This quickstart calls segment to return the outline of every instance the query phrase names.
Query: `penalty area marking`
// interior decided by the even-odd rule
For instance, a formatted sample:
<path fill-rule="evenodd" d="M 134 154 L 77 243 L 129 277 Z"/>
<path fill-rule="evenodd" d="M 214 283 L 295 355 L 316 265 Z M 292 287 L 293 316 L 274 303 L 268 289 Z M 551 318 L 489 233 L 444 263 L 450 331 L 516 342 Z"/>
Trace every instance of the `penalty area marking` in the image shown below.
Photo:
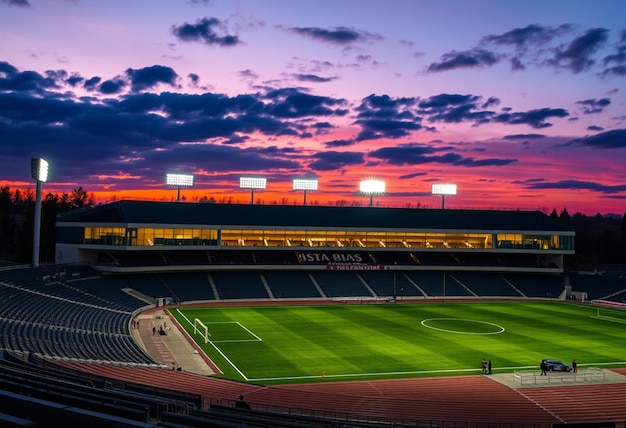
<path fill-rule="evenodd" d="M 208 342 L 222 357 L 246 382 L 251 381 L 222 351 L 212 340 Z M 251 340 L 247 342 L 252 342 L 261 341 L 261 339 L 239 323 L 237 322 L 239 325 L 259 340 Z M 193 326 L 193 324 L 179 309 L 175 309 L 189 324 Z"/>
<path fill-rule="evenodd" d="M 427 328 L 439 331 L 457 334 L 480 335 L 489 335 L 500 334 L 504 332 L 505 328 L 497 324 L 492 323 L 484 321 L 468 319 L 446 318 L 431 318 L 429 319 L 425 319 L 421 321 L 421 325 Z M 497 331 L 480 333 L 482 332 L 457 331 L 455 330 L 444 329 L 428 325 L 428 321 L 460 321 L 472 323 L 478 323 L 492 326 L 497 328 Z"/>

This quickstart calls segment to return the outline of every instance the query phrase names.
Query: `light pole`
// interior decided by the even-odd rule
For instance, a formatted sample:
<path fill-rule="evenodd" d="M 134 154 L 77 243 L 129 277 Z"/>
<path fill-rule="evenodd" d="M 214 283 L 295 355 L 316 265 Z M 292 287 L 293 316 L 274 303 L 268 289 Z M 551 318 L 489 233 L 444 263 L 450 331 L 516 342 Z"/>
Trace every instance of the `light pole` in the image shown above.
<path fill-rule="evenodd" d="M 250 204 L 254 204 L 254 189 L 265 189 L 267 184 L 267 178 L 263 177 L 249 177 L 244 176 L 240 178 L 240 188 L 245 189 L 251 189 L 251 197 Z"/>
<path fill-rule="evenodd" d="M 456 184 L 432 184 L 432 195 L 441 195 L 442 202 L 441 209 L 445 209 L 445 195 L 456 195 L 457 191 L 457 187 Z"/>
<path fill-rule="evenodd" d="M 40 238 L 42 195 L 41 197 L 42 189 L 42 183 L 47 181 L 48 177 L 48 162 L 41 158 L 31 158 L 31 176 L 36 182 L 36 193 L 35 204 L 34 223 L 33 246 L 32 267 L 39 267 Z"/>
<path fill-rule="evenodd" d="M 314 191 L 318 190 L 318 179 L 293 179 L 293 190 L 302 190 L 304 194 L 304 198 L 303 205 L 305 206 L 307 205 L 306 198 L 307 191 Z"/>
<path fill-rule="evenodd" d="M 194 175 L 180 174 L 168 173 L 166 176 L 166 185 L 172 185 L 177 187 L 177 201 L 180 201 L 180 195 L 181 187 L 189 187 L 193 186 Z"/>
<path fill-rule="evenodd" d="M 380 180 L 372 179 L 368 179 L 360 182 L 360 189 L 361 193 L 369 196 L 369 206 L 372 207 L 373 205 L 373 196 L 376 195 L 384 194 L 385 190 L 385 182 Z"/>

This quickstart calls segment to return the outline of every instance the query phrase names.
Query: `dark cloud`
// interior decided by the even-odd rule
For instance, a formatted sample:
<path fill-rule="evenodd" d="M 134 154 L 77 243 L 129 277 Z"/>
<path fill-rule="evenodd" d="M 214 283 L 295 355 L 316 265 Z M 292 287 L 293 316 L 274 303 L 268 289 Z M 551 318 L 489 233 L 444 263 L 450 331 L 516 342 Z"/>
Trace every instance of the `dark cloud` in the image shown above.
<path fill-rule="evenodd" d="M 544 108 L 540 109 L 532 110 L 525 112 L 501 113 L 495 116 L 494 120 L 498 122 L 512 125 L 521 124 L 526 124 L 534 128 L 539 129 L 552 126 L 552 124 L 545 121 L 551 117 L 565 117 L 569 115 L 567 111 L 561 108 L 554 109 L 550 108 Z"/>
<path fill-rule="evenodd" d="M 486 106 L 499 103 L 498 98 L 490 98 L 487 102 L 483 102 L 481 97 L 473 95 L 447 94 L 439 94 L 420 101 L 418 105 L 420 114 L 428 117 L 429 121 L 450 123 L 469 122 L 474 122 L 478 124 L 488 122 L 495 112 L 482 110 L 483 106 Z"/>
<path fill-rule="evenodd" d="M 308 165 L 310 169 L 317 171 L 321 171 L 340 170 L 346 167 L 357 165 L 362 165 L 364 162 L 364 157 L 363 153 L 357 152 L 345 152 L 329 151 L 327 152 L 320 152 L 312 156 L 313 161 Z"/>
<path fill-rule="evenodd" d="M 508 135 L 504 136 L 504 139 L 513 140 L 517 140 L 524 139 L 522 140 L 530 139 L 534 139 L 543 138 L 547 136 L 543 134 L 511 134 L 513 135 Z"/>
<path fill-rule="evenodd" d="M 403 121 L 388 119 L 360 119 L 354 122 L 362 128 L 356 139 L 358 141 L 362 141 L 386 137 L 387 138 L 400 138 L 408 135 L 413 131 L 419 130 L 422 126 L 420 124 L 409 121 Z"/>
<path fill-rule="evenodd" d="M 66 83 L 71 86 L 74 87 L 75 87 L 84 82 L 85 80 L 84 78 L 76 74 L 73 75 L 66 79 Z"/>
<path fill-rule="evenodd" d="M 175 86 L 176 80 L 178 76 L 176 72 L 172 68 L 158 65 L 154 65 L 154 66 L 137 69 L 132 69 L 130 68 L 126 70 L 126 74 L 130 80 L 132 90 L 138 92 L 150 88 L 162 83 L 171 86 Z"/>
<path fill-rule="evenodd" d="M 608 38 L 608 30 L 603 28 L 594 28 L 589 30 L 569 43 L 566 47 L 561 47 L 557 48 L 554 57 L 546 62 L 547 64 L 561 68 L 567 69 L 575 73 L 579 73 L 587 70 L 596 62 L 592 59 L 592 55 L 600 49 L 606 42 Z"/>
<path fill-rule="evenodd" d="M 317 83 L 325 83 L 330 82 L 337 79 L 336 77 L 323 77 L 312 74 L 297 74 L 293 76 L 295 77 L 295 79 L 299 81 Z"/>
<path fill-rule="evenodd" d="M 599 126 L 591 125 L 592 126 L 588 126 L 586 129 L 590 131 L 603 131 L 604 129 L 604 128 Z"/>
<path fill-rule="evenodd" d="M 32 6 L 31 5 L 28 0 L 2 0 L 2 2 L 11 6 L 24 7 L 28 8 Z"/>
<path fill-rule="evenodd" d="M 475 159 L 470 157 L 468 158 L 464 158 L 455 163 L 455 165 L 470 167 L 498 166 L 503 166 L 518 162 L 518 159 L 508 159 L 488 158 L 475 160 Z"/>
<path fill-rule="evenodd" d="M 24 71 L 20 72 L 17 68 L 6 62 L 0 62 L 0 91 L 33 92 L 31 93 L 43 94 L 53 89 L 59 88 L 62 82 L 67 74 L 63 73 L 48 71 L 43 75 L 34 71 Z M 61 81 L 57 81 L 60 77 Z"/>
<path fill-rule="evenodd" d="M 536 62 L 536 58 L 532 57 L 536 55 L 555 38 L 571 30 L 573 26 L 569 24 L 564 24 L 558 27 L 547 27 L 536 24 L 532 24 L 522 28 L 517 28 L 501 34 L 485 36 L 481 40 L 482 45 L 490 45 L 500 47 L 513 47 L 514 51 L 506 54 L 509 58 L 511 69 L 515 71 L 526 70 L 526 61 Z"/>
<path fill-rule="evenodd" d="M 602 113 L 607 106 L 611 104 L 611 100 L 608 98 L 603 98 L 601 99 L 591 99 L 576 101 L 576 104 L 582 105 L 582 110 L 584 114 L 589 114 Z"/>
<path fill-rule="evenodd" d="M 498 159 L 494 158 L 477 160 L 454 153 L 448 153 L 438 154 L 444 150 L 428 146 L 412 143 L 407 144 L 403 144 L 393 147 L 386 147 L 374 150 L 368 153 L 368 157 L 380 159 L 389 164 L 398 166 L 417 165 L 432 163 L 448 164 L 468 167 L 491 166 L 502 166 L 517 162 L 517 159 Z"/>
<path fill-rule="evenodd" d="M 607 56 L 603 60 L 603 64 L 605 68 L 599 75 L 606 77 L 611 75 L 620 76 L 626 76 L 626 30 L 622 30 L 620 41 L 615 48 L 615 53 Z"/>
<path fill-rule="evenodd" d="M 588 190 L 608 194 L 612 194 L 626 191 L 626 185 L 607 185 L 595 182 L 591 182 L 575 180 L 561 180 L 563 181 L 551 182 L 530 182 L 526 184 L 526 187 L 530 189 L 557 189 L 580 190 Z"/>
<path fill-rule="evenodd" d="M 84 88 L 91 91 L 97 89 L 97 88 L 100 83 L 102 79 L 101 78 L 96 76 L 91 78 L 84 81 Z"/>
<path fill-rule="evenodd" d="M 497 35 L 491 35 L 483 37 L 482 43 L 491 43 L 499 45 L 511 45 L 515 46 L 517 50 L 524 50 L 530 45 L 543 45 L 550 41 L 555 37 L 564 33 L 572 29 L 572 25 L 564 24 L 556 28 L 550 27 L 546 27 L 536 24 L 532 24 L 522 28 L 516 28 L 510 31 Z"/>
<path fill-rule="evenodd" d="M 5 61 L 0 61 L 0 73 L 2 73 L 2 77 L 4 78 L 8 76 L 17 74 L 19 71 L 17 68 Z"/>
<path fill-rule="evenodd" d="M 366 32 L 359 31 L 353 28 L 343 27 L 326 28 L 316 27 L 289 27 L 288 31 L 317 40 L 329 43 L 342 45 L 349 44 L 356 42 L 365 41 L 374 37 L 379 37 Z"/>
<path fill-rule="evenodd" d="M 601 75 L 605 77 L 610 75 L 621 76 L 626 76 L 626 65 L 620 65 L 618 66 L 610 67 L 603 70 L 601 74 Z"/>
<path fill-rule="evenodd" d="M 104 82 L 100 85 L 98 89 L 102 94 L 111 95 L 118 94 L 122 92 L 126 85 L 126 81 L 119 79 L 112 80 L 108 80 Z"/>
<path fill-rule="evenodd" d="M 155 84 L 174 81 L 176 73 L 166 67 L 148 67 L 103 82 L 99 76 L 87 79 L 61 71 L 47 72 L 43 75 L 33 72 L 22 72 L 4 61 L 0 65 L 0 131 L 5 155 L 0 154 L 6 174 L 20 175 L 19 171 L 8 171 L 13 167 L 7 156 L 22 158 L 44 155 L 55 164 L 55 181 L 73 183 L 79 176 L 82 185 L 99 184 L 108 180 L 97 177 L 128 177 L 140 175 L 142 180 L 176 162 L 189 165 L 190 169 L 210 169 L 216 171 L 245 168 L 262 171 L 270 169 L 302 170 L 304 160 L 311 161 L 316 169 L 332 169 L 363 163 L 363 153 L 341 154 L 330 152 L 314 157 L 301 155 L 293 146 L 283 149 L 272 146 L 244 148 L 238 146 L 260 136 L 267 141 L 276 136 L 289 135 L 299 138 L 311 137 L 309 129 L 325 130 L 334 127 L 326 118 L 347 115 L 348 102 L 342 99 L 314 96 L 292 88 L 232 96 L 214 93 L 188 94 L 173 92 L 150 93 L 133 91 L 123 94 L 124 86 L 134 82 L 136 88 L 152 88 Z M 62 90 L 81 83 L 87 88 L 117 95 L 102 98 L 74 96 Z M 309 126 L 310 119 L 322 119 Z"/>
<path fill-rule="evenodd" d="M 205 18 L 197 20 L 195 24 L 190 24 L 186 23 L 179 26 L 172 26 L 171 33 L 181 41 L 186 42 L 195 42 L 199 41 L 209 45 L 214 45 L 228 47 L 237 45 L 241 43 L 237 35 L 218 35 L 217 30 L 221 32 L 225 31 L 224 25 L 216 18 Z"/>
<path fill-rule="evenodd" d="M 606 56 L 603 60 L 603 64 L 606 66 L 610 64 L 619 64 L 621 65 L 626 63 L 626 46 L 619 46 L 616 53 L 611 55 Z"/>
<path fill-rule="evenodd" d="M 352 140 L 332 140 L 334 141 L 329 141 L 324 143 L 324 145 L 328 148 L 346 147 L 349 146 L 354 145 L 356 142 Z"/>
<path fill-rule="evenodd" d="M 575 145 L 586 146 L 599 149 L 615 149 L 626 148 L 626 129 L 617 129 L 590 136 L 572 140 L 565 144 L 566 146 Z"/>
<path fill-rule="evenodd" d="M 372 94 L 362 100 L 360 105 L 354 109 L 358 112 L 357 120 L 353 123 L 359 125 L 362 129 L 355 140 L 362 141 L 384 137 L 389 138 L 398 138 L 406 136 L 412 132 L 421 129 L 421 117 L 416 114 L 418 99 L 405 97 L 393 98 L 387 95 L 378 95 Z"/>
<path fill-rule="evenodd" d="M 427 70 L 429 72 L 439 72 L 451 70 L 459 68 L 479 68 L 487 66 L 492 66 L 500 61 L 498 54 L 484 49 L 475 48 L 467 51 L 455 51 L 442 55 L 439 62 L 435 62 L 428 65 Z"/>
<path fill-rule="evenodd" d="M 328 97 L 311 95 L 292 88 L 286 88 L 271 91 L 266 94 L 266 98 L 271 102 L 267 107 L 267 111 L 276 117 L 289 118 L 294 118 L 306 116 L 343 116 L 348 113 L 346 100 L 332 98 Z"/>
<path fill-rule="evenodd" d="M 153 165 L 189 164 L 189 159 L 202 159 L 202 168 L 214 172 L 222 172 L 239 171 L 244 166 L 261 171 L 269 171 L 277 169 L 298 170 L 302 167 L 299 162 L 289 159 L 289 153 L 273 147 L 265 148 L 239 148 L 234 146 L 214 145 L 203 145 L 201 146 L 177 146 L 165 151 L 153 151 L 140 161 L 138 167 L 148 168 Z"/>
<path fill-rule="evenodd" d="M 413 173 L 399 176 L 398 178 L 401 180 L 412 179 L 416 177 L 429 175 L 425 172 L 415 172 L 417 173 Z"/>

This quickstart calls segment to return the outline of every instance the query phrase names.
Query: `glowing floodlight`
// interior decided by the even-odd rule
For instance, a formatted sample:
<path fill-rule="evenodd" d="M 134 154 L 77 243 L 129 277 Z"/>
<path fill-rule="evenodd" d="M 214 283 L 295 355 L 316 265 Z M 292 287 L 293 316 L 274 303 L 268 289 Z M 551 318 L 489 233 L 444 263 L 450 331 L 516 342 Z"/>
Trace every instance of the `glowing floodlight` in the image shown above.
<path fill-rule="evenodd" d="M 46 182 L 48 178 L 49 165 L 47 161 L 41 158 L 31 158 L 31 174 L 32 178 L 38 182 Z"/>
<path fill-rule="evenodd" d="M 366 195 L 369 195 L 370 200 L 369 207 L 373 206 L 373 195 L 379 195 L 384 194 L 385 190 L 385 182 L 380 180 L 372 179 L 367 179 L 369 180 L 364 180 L 360 182 L 360 192 Z"/>
<path fill-rule="evenodd" d="M 304 194 L 304 200 L 303 205 L 307 205 L 306 200 L 306 195 L 307 191 L 318 191 L 318 179 L 293 179 L 293 190 L 302 190 Z"/>
<path fill-rule="evenodd" d="M 35 210 L 34 215 L 33 253 L 32 260 L 32 267 L 39 267 L 40 236 L 41 222 L 42 192 L 42 183 L 47 181 L 48 177 L 48 162 L 41 158 L 31 158 L 31 176 L 36 182 Z"/>
<path fill-rule="evenodd" d="M 168 185 L 177 186 L 178 193 L 177 194 L 177 200 L 180 201 L 180 191 L 181 187 L 189 187 L 193 186 L 194 175 L 182 174 L 168 173 L 166 176 L 166 184 Z"/>
<path fill-rule="evenodd" d="M 240 179 L 240 188 L 245 189 L 251 189 L 251 204 L 254 204 L 254 189 L 265 189 L 267 184 L 267 178 L 263 177 L 242 176 Z"/>
<path fill-rule="evenodd" d="M 188 187 L 193 186 L 194 175 L 178 174 L 168 173 L 166 179 L 168 185 L 181 186 Z"/>
<path fill-rule="evenodd" d="M 441 195 L 442 199 L 442 204 L 441 208 L 445 210 L 445 196 L 453 195 L 457 195 L 457 188 L 456 184 L 432 184 L 432 195 Z"/>

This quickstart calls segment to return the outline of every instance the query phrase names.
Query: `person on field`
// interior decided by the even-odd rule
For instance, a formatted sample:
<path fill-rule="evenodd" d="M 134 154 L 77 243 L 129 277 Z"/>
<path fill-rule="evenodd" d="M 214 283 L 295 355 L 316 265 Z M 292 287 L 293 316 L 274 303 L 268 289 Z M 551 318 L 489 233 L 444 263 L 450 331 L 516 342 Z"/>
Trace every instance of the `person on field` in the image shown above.
<path fill-rule="evenodd" d="M 488 370 L 488 374 L 492 375 L 492 361 L 490 360 L 488 360 L 487 366 Z"/>
<path fill-rule="evenodd" d="M 545 360 L 542 360 L 540 366 L 541 371 L 541 375 L 547 375 L 546 370 L 547 370 L 547 366 Z"/>
<path fill-rule="evenodd" d="M 578 365 L 575 359 L 572 362 L 572 369 L 573 373 L 577 373 L 578 369 Z"/>
<path fill-rule="evenodd" d="M 486 374 L 487 372 L 487 361 L 484 359 L 482 359 L 482 374 Z"/>

